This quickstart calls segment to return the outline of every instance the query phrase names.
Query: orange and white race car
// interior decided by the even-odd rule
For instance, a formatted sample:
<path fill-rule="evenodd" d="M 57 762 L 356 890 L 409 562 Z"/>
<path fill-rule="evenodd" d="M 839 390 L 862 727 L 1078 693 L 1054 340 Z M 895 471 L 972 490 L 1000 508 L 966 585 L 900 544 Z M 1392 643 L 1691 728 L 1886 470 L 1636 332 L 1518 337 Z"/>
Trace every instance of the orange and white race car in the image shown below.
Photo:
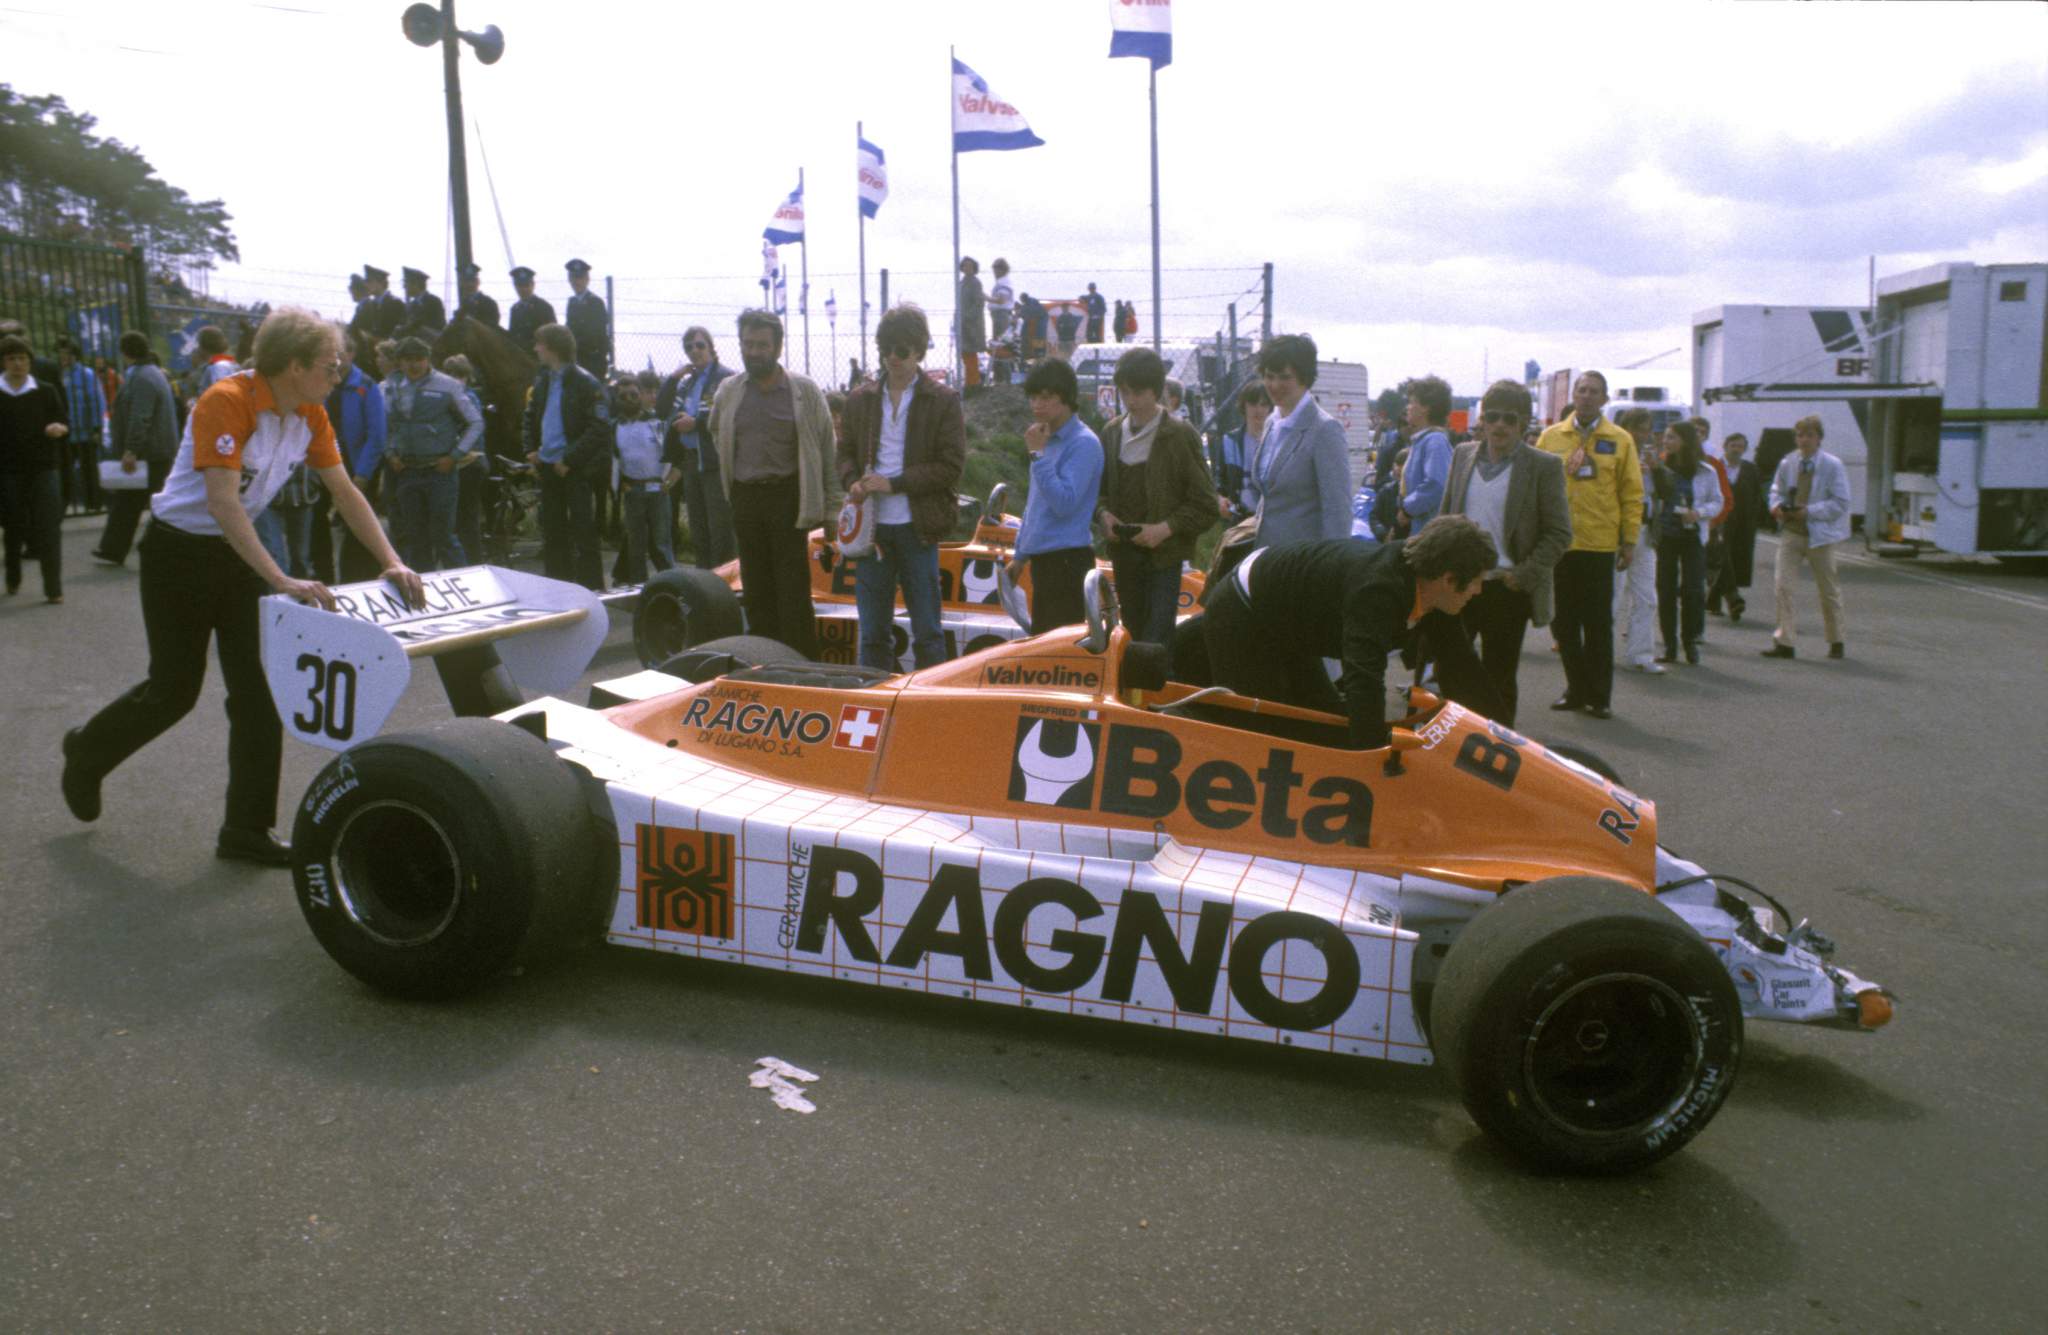
<path fill-rule="evenodd" d="M 582 706 L 555 697 L 352 746 L 324 768 L 299 805 L 293 839 L 296 896 L 315 936 L 341 966 L 381 990 L 419 997 L 467 993 L 510 967 L 592 939 L 782 972 L 1446 1068 L 1477 1123 L 1535 1163 L 1581 1171 L 1629 1170 L 1672 1152 L 1700 1131 L 1731 1091 L 1748 1019 L 1877 1029 L 1892 1013 L 1885 991 L 1832 962 L 1833 945 L 1660 846 L 1656 807 L 1592 765 L 1415 690 L 1390 747 L 1352 751 L 1343 719 L 1169 680 L 1165 649 L 1130 639 L 1099 572 L 1088 579 L 1089 624 L 1009 642 L 909 675 L 785 659 L 762 640 L 701 647 L 667 674 L 639 673 Z"/>
<path fill-rule="evenodd" d="M 1007 486 L 996 484 L 968 541 L 941 543 L 938 552 L 942 627 L 948 657 L 957 657 L 1029 634 L 1029 566 L 1012 560 L 1020 520 L 1003 509 Z M 658 667 L 685 650 L 708 641 L 744 633 L 743 593 L 737 560 L 711 570 L 680 566 L 654 575 L 632 598 L 635 650 L 644 666 Z M 820 661 L 849 664 L 858 662 L 858 616 L 855 604 L 853 563 L 841 560 L 833 536 L 822 530 L 810 534 L 810 567 Z M 899 596 L 894 637 L 895 660 L 906 670 L 913 666 L 908 618 Z M 1203 590 L 1203 574 L 1183 571 L 1179 616 L 1193 614 Z M 1108 575 L 1107 561 L 1098 565 Z"/>

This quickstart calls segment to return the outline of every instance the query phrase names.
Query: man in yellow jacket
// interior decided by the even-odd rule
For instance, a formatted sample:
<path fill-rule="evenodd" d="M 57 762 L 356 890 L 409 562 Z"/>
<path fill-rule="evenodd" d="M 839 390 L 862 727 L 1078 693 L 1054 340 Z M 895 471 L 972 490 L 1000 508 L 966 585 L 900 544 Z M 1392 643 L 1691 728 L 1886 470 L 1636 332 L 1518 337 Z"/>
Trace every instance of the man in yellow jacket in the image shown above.
<path fill-rule="evenodd" d="M 1563 459 L 1573 544 L 1555 567 L 1552 630 L 1557 640 L 1566 675 L 1566 692 L 1550 706 L 1555 710 L 1584 710 L 1595 718 L 1610 718 L 1613 671 L 1613 587 L 1616 570 L 1627 570 L 1641 523 L 1643 482 L 1633 437 L 1601 416 L 1608 392 L 1604 376 L 1595 370 L 1580 374 L 1573 388 L 1574 414 L 1549 427 L 1539 439 L 1539 447 Z"/>

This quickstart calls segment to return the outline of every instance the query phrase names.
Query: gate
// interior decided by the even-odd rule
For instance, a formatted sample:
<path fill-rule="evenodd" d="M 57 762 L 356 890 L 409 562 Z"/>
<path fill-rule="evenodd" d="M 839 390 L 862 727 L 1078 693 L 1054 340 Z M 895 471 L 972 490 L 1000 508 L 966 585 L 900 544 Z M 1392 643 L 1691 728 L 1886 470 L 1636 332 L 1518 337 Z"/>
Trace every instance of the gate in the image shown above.
<path fill-rule="evenodd" d="M 54 358 L 56 339 L 67 334 L 82 347 L 86 361 L 101 355 L 117 366 L 119 336 L 126 329 L 149 329 L 144 262 L 140 252 L 127 248 L 29 239 L 0 234 L 0 316 L 22 320 L 37 356 Z"/>

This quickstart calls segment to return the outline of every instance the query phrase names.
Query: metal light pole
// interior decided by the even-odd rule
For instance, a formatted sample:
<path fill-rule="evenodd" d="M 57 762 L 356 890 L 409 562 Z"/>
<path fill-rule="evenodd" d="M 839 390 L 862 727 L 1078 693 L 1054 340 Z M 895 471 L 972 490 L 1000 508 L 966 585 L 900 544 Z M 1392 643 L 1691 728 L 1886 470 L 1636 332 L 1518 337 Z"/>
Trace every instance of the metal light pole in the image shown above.
<path fill-rule="evenodd" d="M 458 274 L 472 263 L 465 144 L 460 90 L 458 41 L 466 41 L 476 49 L 478 59 L 485 65 L 493 64 L 503 55 L 504 36 L 495 24 L 478 33 L 462 32 L 455 25 L 454 0 L 440 0 L 439 8 L 427 3 L 412 4 L 402 15 L 402 28 L 409 41 L 421 46 L 442 45 L 449 146 L 449 168 L 457 269 Z"/>

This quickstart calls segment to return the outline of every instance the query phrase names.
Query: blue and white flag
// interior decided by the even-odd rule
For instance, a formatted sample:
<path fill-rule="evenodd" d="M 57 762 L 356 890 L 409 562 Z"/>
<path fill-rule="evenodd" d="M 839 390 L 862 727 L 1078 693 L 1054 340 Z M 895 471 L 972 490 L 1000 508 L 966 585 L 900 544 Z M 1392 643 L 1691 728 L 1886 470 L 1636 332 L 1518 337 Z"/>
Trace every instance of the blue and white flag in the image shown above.
<path fill-rule="evenodd" d="M 1010 150 L 1041 146 L 1044 141 L 1034 134 L 1019 111 L 992 93 L 984 80 L 956 57 L 953 61 L 953 96 L 952 123 L 955 151 Z"/>
<path fill-rule="evenodd" d="M 785 274 L 780 262 L 776 246 L 772 241 L 764 241 L 762 250 L 764 263 L 762 283 L 768 307 L 776 315 L 786 314 L 787 300 Z"/>
<path fill-rule="evenodd" d="M 801 183 L 796 187 L 777 208 L 763 234 L 767 241 L 775 245 L 804 242 L 804 212 L 803 187 Z"/>
<path fill-rule="evenodd" d="M 858 187 L 860 212 L 869 219 L 875 217 L 882 203 L 886 201 L 889 191 L 884 154 L 877 146 L 862 138 L 858 138 Z"/>
<path fill-rule="evenodd" d="M 70 333 L 87 356 L 103 356 L 111 358 L 117 354 L 123 314 L 118 303 L 109 303 L 104 305 L 80 308 L 71 312 L 68 318 Z"/>
<path fill-rule="evenodd" d="M 1112 29 L 1111 57 L 1148 57 L 1154 70 L 1171 63 L 1171 0 L 1109 0 Z"/>

